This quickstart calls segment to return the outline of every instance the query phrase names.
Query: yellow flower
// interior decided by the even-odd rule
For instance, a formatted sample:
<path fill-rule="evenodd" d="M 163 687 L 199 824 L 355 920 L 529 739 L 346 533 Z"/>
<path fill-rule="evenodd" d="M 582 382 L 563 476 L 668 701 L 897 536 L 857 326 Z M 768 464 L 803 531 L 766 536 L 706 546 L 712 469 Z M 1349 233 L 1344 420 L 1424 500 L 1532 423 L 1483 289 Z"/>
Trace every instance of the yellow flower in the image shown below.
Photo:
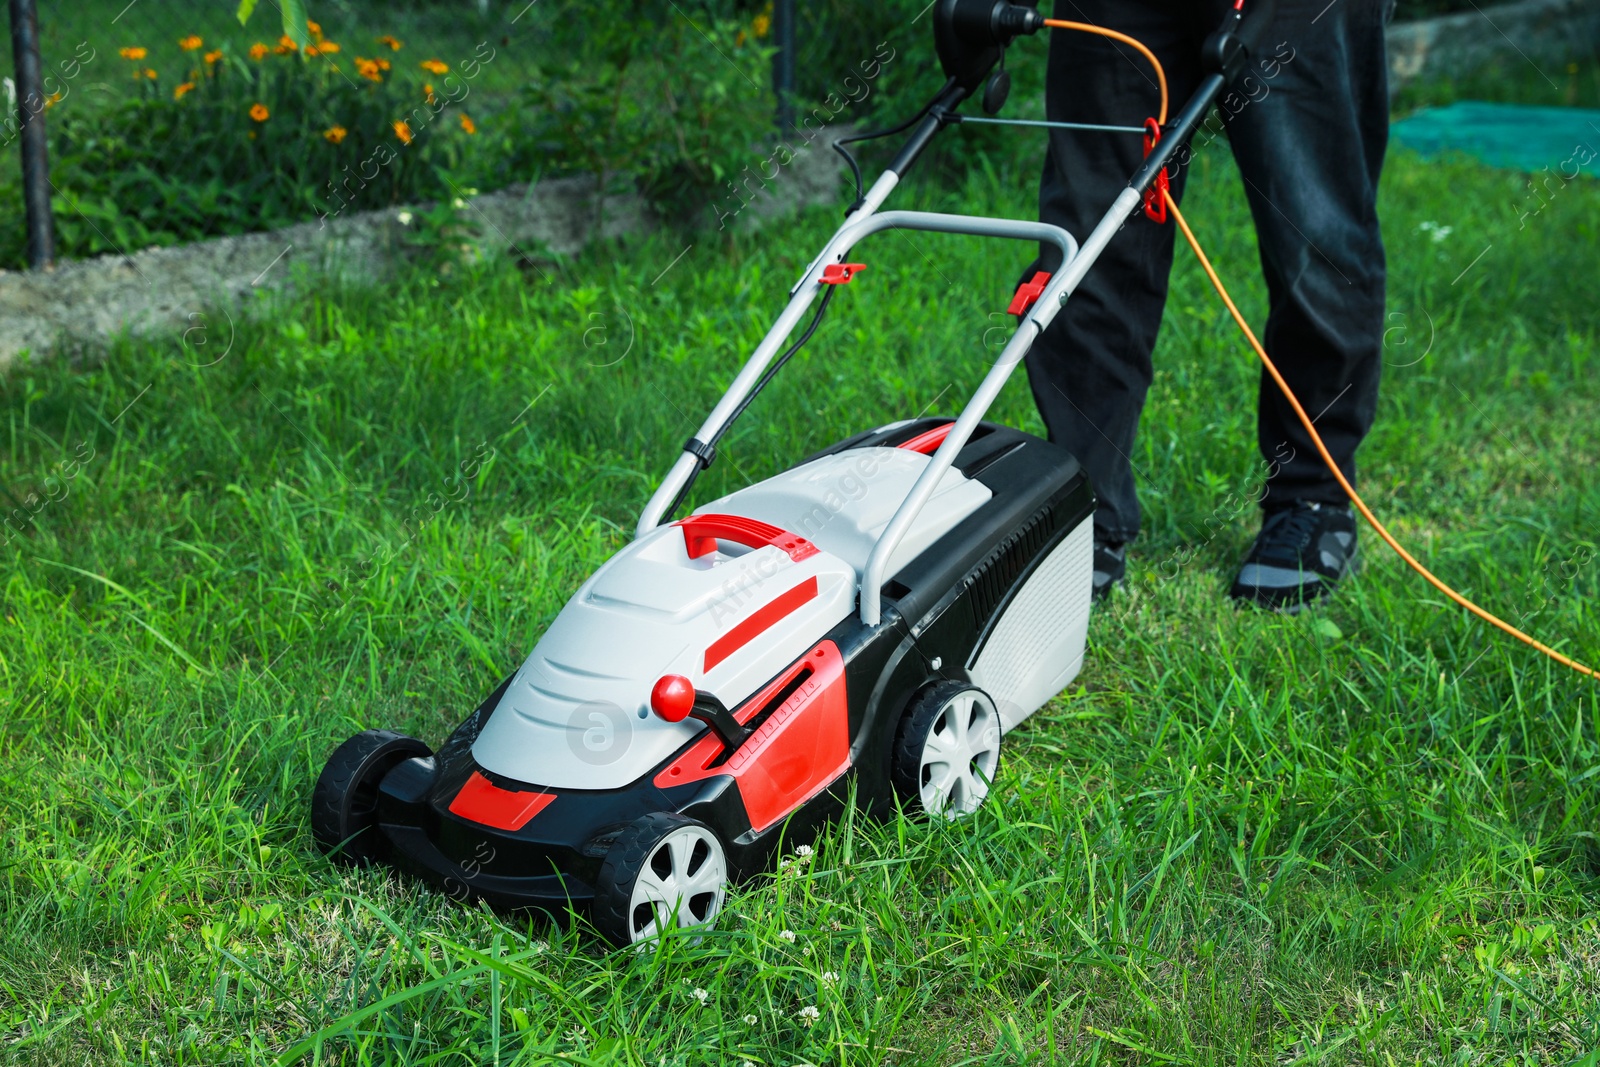
<path fill-rule="evenodd" d="M 185 82 L 176 86 L 173 94 L 175 99 L 180 99 L 187 93 L 193 90 L 196 85 L 192 82 Z"/>
<path fill-rule="evenodd" d="M 270 116 L 269 111 L 265 105 L 257 102 L 250 108 L 249 117 L 257 123 L 261 123 L 267 121 Z"/>
<path fill-rule="evenodd" d="M 252 59 L 258 61 L 267 55 L 269 48 L 264 44 L 256 41 L 250 48 L 248 53 Z"/>
<path fill-rule="evenodd" d="M 124 58 L 134 61 L 143 60 L 148 54 L 148 50 L 143 47 L 125 47 L 120 50 L 119 54 Z"/>
<path fill-rule="evenodd" d="M 49 95 L 45 101 L 45 107 L 47 110 L 52 107 L 62 99 L 62 95 L 59 91 Z"/>
<path fill-rule="evenodd" d="M 401 42 L 394 37 L 389 35 L 385 35 L 377 38 L 379 43 L 387 45 L 391 50 L 398 51 L 403 47 Z"/>
<path fill-rule="evenodd" d="M 281 55 L 297 53 L 298 49 L 292 38 L 284 34 L 280 38 L 274 52 Z"/>
<path fill-rule="evenodd" d="M 192 51 L 200 49 L 203 45 L 203 40 L 200 36 L 191 34 L 182 38 L 178 41 L 180 48 L 185 51 Z"/>
<path fill-rule="evenodd" d="M 377 63 L 370 59 L 356 56 L 356 67 L 358 74 L 362 77 L 375 82 L 382 82 L 382 77 Z"/>
<path fill-rule="evenodd" d="M 318 48 L 322 54 L 331 54 L 341 52 L 341 46 L 335 42 L 325 40 L 318 43 Z"/>
<path fill-rule="evenodd" d="M 448 65 L 437 59 L 430 59 L 419 63 L 422 68 L 436 75 L 442 75 L 447 73 L 450 69 Z"/>
<path fill-rule="evenodd" d="M 475 135 L 477 131 L 477 127 L 473 120 L 463 112 L 460 116 L 460 124 L 462 129 L 469 135 Z"/>
<path fill-rule="evenodd" d="M 215 63 L 223 57 L 223 50 L 218 49 L 204 53 L 203 58 L 206 63 L 210 65 Z"/>
<path fill-rule="evenodd" d="M 429 83 L 425 83 L 423 87 L 425 99 L 427 103 L 431 104 L 435 102 L 435 96 L 433 86 Z"/>
<path fill-rule="evenodd" d="M 322 135 L 329 142 L 337 145 L 343 141 L 347 135 L 347 131 L 345 127 L 337 124 L 325 130 Z"/>
<path fill-rule="evenodd" d="M 755 37 L 760 38 L 765 37 L 770 29 L 771 21 L 770 17 L 765 14 L 759 14 L 753 19 L 751 28 Z"/>
<path fill-rule="evenodd" d="M 393 124 L 393 129 L 397 137 L 403 145 L 408 145 L 412 143 L 413 137 L 412 131 L 407 123 L 403 121 L 395 121 Z"/>

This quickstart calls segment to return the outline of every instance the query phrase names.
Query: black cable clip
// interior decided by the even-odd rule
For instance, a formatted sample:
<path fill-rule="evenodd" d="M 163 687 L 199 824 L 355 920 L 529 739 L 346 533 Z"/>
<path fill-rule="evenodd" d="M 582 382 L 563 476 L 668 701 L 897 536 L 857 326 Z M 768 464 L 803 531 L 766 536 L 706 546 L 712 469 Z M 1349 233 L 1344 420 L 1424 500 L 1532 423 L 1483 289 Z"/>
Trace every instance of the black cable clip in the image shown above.
<path fill-rule="evenodd" d="M 714 445 L 707 444 L 692 436 L 684 443 L 683 450 L 696 458 L 700 465 L 700 469 L 708 469 L 714 461 L 716 454 L 716 449 Z"/>

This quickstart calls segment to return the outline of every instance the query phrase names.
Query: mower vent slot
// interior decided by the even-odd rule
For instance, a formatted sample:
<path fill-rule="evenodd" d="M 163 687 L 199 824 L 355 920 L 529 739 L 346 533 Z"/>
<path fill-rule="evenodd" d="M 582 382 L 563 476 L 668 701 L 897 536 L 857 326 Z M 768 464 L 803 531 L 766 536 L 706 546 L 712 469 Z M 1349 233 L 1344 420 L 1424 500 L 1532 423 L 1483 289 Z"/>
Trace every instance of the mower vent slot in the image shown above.
<path fill-rule="evenodd" d="M 752 736 L 769 717 L 777 710 L 815 673 L 812 667 L 808 664 L 804 666 L 763 705 L 752 718 L 743 724 L 749 728 Z M 707 766 L 712 767 L 720 766 L 729 760 L 735 751 L 724 747 Z"/>
<path fill-rule="evenodd" d="M 991 553 L 966 580 L 976 625 L 981 630 L 992 615 L 1002 604 L 1018 578 L 1048 543 L 1055 528 L 1052 509 L 1047 505 Z"/>

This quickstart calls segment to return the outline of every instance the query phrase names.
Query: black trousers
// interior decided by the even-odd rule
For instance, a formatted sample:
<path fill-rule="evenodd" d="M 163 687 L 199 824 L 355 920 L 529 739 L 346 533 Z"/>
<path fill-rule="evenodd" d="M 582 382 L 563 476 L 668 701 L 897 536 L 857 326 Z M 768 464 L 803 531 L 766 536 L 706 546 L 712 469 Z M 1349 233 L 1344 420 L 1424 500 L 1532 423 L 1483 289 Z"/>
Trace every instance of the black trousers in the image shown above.
<path fill-rule="evenodd" d="M 1226 134 L 1248 195 L 1271 306 L 1262 339 L 1347 477 L 1354 481 L 1354 453 L 1371 425 L 1376 408 L 1384 318 L 1385 258 L 1374 201 L 1389 127 L 1384 32 L 1392 0 L 1284 0 L 1260 53 L 1218 102 L 1217 114 L 1193 137 L 1193 154 L 1219 150 Z M 1099 498 L 1095 532 L 1102 541 L 1130 541 L 1139 532 L 1140 516 L 1131 458 L 1140 415 L 1152 377 L 1152 355 L 1167 293 L 1176 227 L 1137 215 L 1125 224 L 1027 358 L 1030 383 L 1050 437 L 1081 459 Z M 1051 120 L 1136 126 L 1159 107 L 1155 76 L 1146 61 L 1128 46 L 1086 34 L 1055 29 L 1050 43 L 1046 109 Z M 1040 217 L 1083 240 L 1142 161 L 1140 137 L 1125 134 L 1051 130 L 1040 192 Z M 1212 0 L 1055 0 L 1055 16 L 1117 29 L 1144 42 L 1166 67 L 1174 115 L 1202 77 L 1199 48 L 1224 9 Z M 1296 499 L 1340 503 L 1346 499 L 1278 389 L 1263 372 L 1258 395 L 1258 446 L 1270 476 L 1262 503 L 1268 510 Z M 1054 270 L 1060 253 L 1044 247 L 1035 269 Z M 1185 171 L 1169 167 L 1174 198 L 1181 202 Z M 1218 408 L 1241 399 L 1218 395 Z"/>

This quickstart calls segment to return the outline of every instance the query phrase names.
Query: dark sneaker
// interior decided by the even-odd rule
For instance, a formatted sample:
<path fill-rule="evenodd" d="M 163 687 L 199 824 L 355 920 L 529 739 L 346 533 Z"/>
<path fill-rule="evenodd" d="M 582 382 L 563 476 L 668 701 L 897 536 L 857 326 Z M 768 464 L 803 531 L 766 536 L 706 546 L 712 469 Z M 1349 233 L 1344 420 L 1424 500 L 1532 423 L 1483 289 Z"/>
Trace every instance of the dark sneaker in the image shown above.
<path fill-rule="evenodd" d="M 1126 545 L 1122 543 L 1112 544 L 1095 539 L 1093 554 L 1092 601 L 1102 601 L 1109 595 L 1113 587 L 1124 581 L 1126 570 Z"/>
<path fill-rule="evenodd" d="M 1264 515 L 1262 527 L 1229 593 L 1234 599 L 1268 609 L 1293 613 L 1328 593 L 1353 566 L 1356 550 L 1356 520 L 1347 506 L 1299 501 Z"/>

